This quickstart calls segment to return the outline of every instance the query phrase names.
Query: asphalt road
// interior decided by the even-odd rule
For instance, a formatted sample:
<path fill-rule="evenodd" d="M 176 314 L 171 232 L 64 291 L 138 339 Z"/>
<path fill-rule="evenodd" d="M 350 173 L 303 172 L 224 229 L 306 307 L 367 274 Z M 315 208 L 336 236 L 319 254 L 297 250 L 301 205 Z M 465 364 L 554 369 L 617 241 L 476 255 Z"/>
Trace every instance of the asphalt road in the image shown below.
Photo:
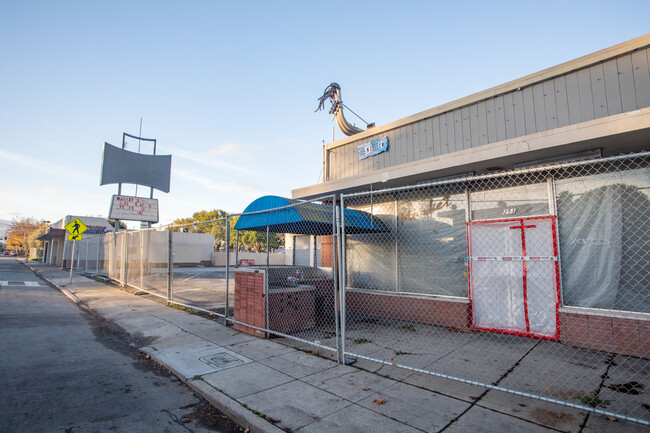
<path fill-rule="evenodd" d="M 241 431 L 232 426 L 214 427 L 228 422 L 208 404 L 167 372 L 146 359 L 129 345 L 138 343 L 113 325 L 105 321 L 83 306 L 75 306 L 57 290 L 51 287 L 14 258 L 0 257 L 0 432 L 64 432 L 69 433 L 113 431 L 122 432 L 172 432 Z"/>

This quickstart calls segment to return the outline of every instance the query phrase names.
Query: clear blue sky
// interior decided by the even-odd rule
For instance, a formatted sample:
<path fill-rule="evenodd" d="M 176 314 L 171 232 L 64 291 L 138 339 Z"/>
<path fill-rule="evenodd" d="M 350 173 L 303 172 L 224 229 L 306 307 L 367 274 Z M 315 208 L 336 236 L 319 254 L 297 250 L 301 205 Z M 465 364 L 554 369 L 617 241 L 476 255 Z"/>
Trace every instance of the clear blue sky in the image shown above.
<path fill-rule="evenodd" d="M 107 216 L 111 195 L 117 193 L 117 185 L 99 186 L 103 142 L 121 145 L 122 131 L 137 135 L 143 118 L 142 136 L 158 139 L 158 154 L 172 154 L 171 193 L 154 192 L 160 200 L 160 219 L 162 223 L 203 210 L 220 209 L 240 213 L 251 200 L 266 194 L 289 196 L 292 189 L 320 182 L 322 143 L 331 141 L 333 122 L 325 110 L 314 114 L 319 96 L 330 82 L 339 82 L 345 103 L 371 123 L 384 124 L 650 32 L 650 1 L 588 1 L 436 2 L 432 1 L 370 2 L 251 1 L 247 2 L 191 1 L 0 1 L 0 219 L 30 217 L 54 221 L 68 214 Z M 122 193 L 135 194 L 134 186 L 125 186 Z M 137 151 L 137 142 L 126 148 Z"/>

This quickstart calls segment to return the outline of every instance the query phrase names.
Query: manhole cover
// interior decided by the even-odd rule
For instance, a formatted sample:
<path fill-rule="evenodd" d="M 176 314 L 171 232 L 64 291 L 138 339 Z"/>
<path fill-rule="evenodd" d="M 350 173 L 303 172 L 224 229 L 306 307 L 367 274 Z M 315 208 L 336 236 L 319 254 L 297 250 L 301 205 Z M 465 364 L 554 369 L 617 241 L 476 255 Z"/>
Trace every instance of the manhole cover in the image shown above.
<path fill-rule="evenodd" d="M 218 370 L 222 370 L 228 368 L 234 367 L 248 362 L 248 359 L 241 359 L 229 353 L 223 352 L 218 353 L 200 358 L 201 361 L 209 365 Z"/>

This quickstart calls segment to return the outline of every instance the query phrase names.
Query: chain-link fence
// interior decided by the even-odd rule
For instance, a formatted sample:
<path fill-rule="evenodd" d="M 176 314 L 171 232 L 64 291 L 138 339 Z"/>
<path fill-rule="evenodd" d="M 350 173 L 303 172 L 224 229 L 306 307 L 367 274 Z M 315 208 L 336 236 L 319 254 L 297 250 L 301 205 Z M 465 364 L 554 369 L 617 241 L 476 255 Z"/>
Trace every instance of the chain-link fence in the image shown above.
<path fill-rule="evenodd" d="M 544 400 L 646 424 L 650 424 L 650 402 L 644 392 L 650 372 L 650 295 L 649 257 L 650 235 L 650 152 L 631 155 L 458 178 L 393 189 L 323 197 L 306 202 L 267 196 L 254 201 L 241 215 L 202 215 L 184 224 L 91 237 L 63 253 L 78 270 L 105 275 L 118 282 L 220 318 L 241 331 L 305 348 L 322 349 L 342 363 L 349 356 L 397 366 L 418 374 L 426 374 Z"/>
<path fill-rule="evenodd" d="M 370 233 L 350 233 L 343 221 L 344 344 L 345 354 L 430 374 L 647 423 L 650 419 L 650 401 L 643 391 L 649 375 L 650 278 L 648 274 L 650 242 L 650 153 L 497 173 L 372 192 L 342 195 L 344 207 L 365 211 L 384 224 L 389 230 Z"/>

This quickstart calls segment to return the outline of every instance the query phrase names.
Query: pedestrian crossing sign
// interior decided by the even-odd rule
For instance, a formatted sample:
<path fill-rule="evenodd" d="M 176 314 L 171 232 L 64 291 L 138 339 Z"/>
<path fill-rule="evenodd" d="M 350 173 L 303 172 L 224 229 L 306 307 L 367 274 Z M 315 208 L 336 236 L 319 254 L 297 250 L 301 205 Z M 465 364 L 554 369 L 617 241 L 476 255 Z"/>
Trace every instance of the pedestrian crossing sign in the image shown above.
<path fill-rule="evenodd" d="M 69 240 L 81 240 L 81 234 L 87 230 L 87 228 L 79 218 L 72 221 L 65 226 L 66 230 L 70 233 Z M 72 235 L 76 235 L 80 237 L 77 238 L 71 238 Z"/>
<path fill-rule="evenodd" d="M 68 240 L 77 241 L 83 240 L 82 239 L 82 235 L 80 234 L 68 234 Z"/>

